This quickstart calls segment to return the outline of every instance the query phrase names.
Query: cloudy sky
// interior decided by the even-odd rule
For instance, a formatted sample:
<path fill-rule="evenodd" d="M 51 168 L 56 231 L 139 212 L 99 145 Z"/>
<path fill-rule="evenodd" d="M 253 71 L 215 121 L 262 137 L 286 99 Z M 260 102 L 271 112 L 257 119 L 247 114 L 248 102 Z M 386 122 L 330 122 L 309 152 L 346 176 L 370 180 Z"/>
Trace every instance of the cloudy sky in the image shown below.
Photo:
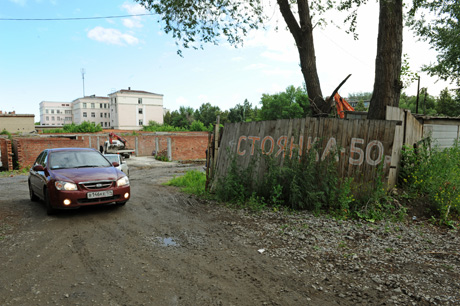
<path fill-rule="evenodd" d="M 259 104 L 262 93 L 272 94 L 282 91 L 289 85 L 302 86 L 303 78 L 300 72 L 298 54 L 290 33 L 286 32 L 276 7 L 269 7 L 272 23 L 279 21 L 281 31 L 261 30 L 250 33 L 243 47 L 235 48 L 224 43 L 219 46 L 206 45 L 204 50 L 183 50 L 183 57 L 178 56 L 175 42 L 171 36 L 164 34 L 156 16 L 149 16 L 66 21 L 62 20 L 6 20 L 11 19 L 56 19 L 132 15 L 149 13 L 133 1 L 115 0 L 108 1 L 98 0 L 65 1 L 61 0 L 0 0 L 0 110 L 36 115 L 36 122 L 39 118 L 39 102 L 44 101 L 68 102 L 83 96 L 83 83 L 81 71 L 85 70 L 84 81 L 85 95 L 107 96 L 111 92 L 128 88 L 164 94 L 164 107 L 174 110 L 182 106 L 189 106 L 195 109 L 207 102 L 226 110 L 247 99 L 254 105 Z M 352 93 L 372 91 L 377 38 L 378 6 L 371 1 L 369 5 L 361 10 L 358 22 L 360 39 L 356 41 L 349 35 L 332 25 L 322 29 L 315 29 L 315 43 L 320 82 L 325 95 L 332 91 L 348 74 L 353 74 L 340 91 L 342 96 Z M 404 53 L 409 55 L 411 68 L 417 72 L 421 65 L 435 60 L 435 53 L 424 43 L 416 41 L 407 30 L 404 35 Z M 436 95 L 448 85 L 421 74 L 421 87 L 428 87 L 429 94 Z M 416 94 L 416 83 L 404 90 L 409 94 Z M 336 17 L 339 24 L 342 17 Z"/>

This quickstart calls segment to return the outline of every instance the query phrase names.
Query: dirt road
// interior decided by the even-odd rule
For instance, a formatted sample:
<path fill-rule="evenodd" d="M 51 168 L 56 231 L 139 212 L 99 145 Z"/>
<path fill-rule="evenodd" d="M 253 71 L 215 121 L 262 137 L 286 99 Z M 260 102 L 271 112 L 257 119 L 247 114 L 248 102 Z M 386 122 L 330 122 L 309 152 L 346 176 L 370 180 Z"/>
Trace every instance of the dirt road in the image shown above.
<path fill-rule="evenodd" d="M 437 232 L 431 228 L 421 229 L 424 239 L 420 244 L 444 244 L 437 255 L 424 254 L 420 263 L 409 254 L 399 253 L 397 246 L 385 246 L 393 237 L 392 231 L 385 236 L 383 227 L 362 225 L 300 215 L 289 216 L 269 213 L 255 215 L 201 202 L 161 183 L 189 169 L 200 169 L 202 165 L 181 166 L 165 163 L 146 163 L 135 159 L 129 161 L 132 198 L 124 207 L 92 207 L 59 213 L 55 216 L 47 217 L 43 204 L 30 202 L 27 189 L 27 176 L 0 177 L 0 305 L 288 305 L 395 305 L 457 304 L 460 300 L 459 273 L 459 232 Z M 410 238 L 410 230 L 399 224 L 400 243 L 404 244 L 406 237 L 415 244 L 419 236 Z M 372 244 L 380 238 L 386 242 L 374 248 Z M 367 252 L 362 250 L 361 240 L 369 244 Z M 403 257 L 408 259 L 407 270 L 402 262 Z"/>

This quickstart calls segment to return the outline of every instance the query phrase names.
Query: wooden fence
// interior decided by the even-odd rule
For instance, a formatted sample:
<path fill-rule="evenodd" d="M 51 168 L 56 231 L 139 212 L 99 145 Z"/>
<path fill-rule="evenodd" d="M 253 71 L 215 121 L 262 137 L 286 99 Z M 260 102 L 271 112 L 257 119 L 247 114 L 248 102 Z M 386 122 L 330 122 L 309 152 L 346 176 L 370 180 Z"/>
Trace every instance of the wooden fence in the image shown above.
<path fill-rule="evenodd" d="M 215 166 L 215 172 L 212 179 L 214 184 L 220 178 L 225 176 L 233 159 L 236 158 L 237 165 L 243 169 L 248 167 L 249 163 L 260 154 L 274 157 L 281 166 L 286 156 L 295 156 L 295 151 L 302 155 L 312 148 L 316 148 L 316 160 L 324 160 L 329 156 L 334 156 L 337 162 L 339 173 L 342 177 L 353 177 L 355 182 L 368 182 L 375 181 L 379 166 L 383 169 L 384 178 L 389 182 L 389 169 L 398 166 L 392 163 L 393 148 L 395 137 L 395 128 L 401 121 L 383 120 L 371 120 L 357 119 L 353 120 L 328 118 L 306 118 L 298 119 L 226 124 L 221 140 Z M 258 177 L 262 177 L 266 169 L 263 158 L 256 161 Z"/>

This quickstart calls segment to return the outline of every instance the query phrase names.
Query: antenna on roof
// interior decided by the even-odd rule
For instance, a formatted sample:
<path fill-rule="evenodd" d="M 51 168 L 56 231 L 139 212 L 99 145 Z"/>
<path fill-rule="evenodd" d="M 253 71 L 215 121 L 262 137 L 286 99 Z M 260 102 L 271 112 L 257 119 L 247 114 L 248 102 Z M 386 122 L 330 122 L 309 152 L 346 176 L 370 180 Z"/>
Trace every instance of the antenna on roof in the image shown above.
<path fill-rule="evenodd" d="M 82 79 L 83 85 L 83 97 L 85 97 L 85 88 L 84 81 L 85 69 L 83 68 L 81 68 Z"/>

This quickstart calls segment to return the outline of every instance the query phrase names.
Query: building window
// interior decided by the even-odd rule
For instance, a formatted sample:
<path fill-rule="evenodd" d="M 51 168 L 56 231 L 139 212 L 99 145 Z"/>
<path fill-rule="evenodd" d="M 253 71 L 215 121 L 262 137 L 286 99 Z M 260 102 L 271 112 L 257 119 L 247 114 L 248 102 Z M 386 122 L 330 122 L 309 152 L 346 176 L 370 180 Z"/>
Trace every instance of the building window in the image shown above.
<path fill-rule="evenodd" d="M 65 113 L 66 114 L 71 114 L 71 111 L 70 110 L 66 110 Z"/>
<path fill-rule="evenodd" d="M 139 120 L 139 126 L 142 126 L 143 124 L 143 120 Z"/>
<path fill-rule="evenodd" d="M 51 114 L 54 114 L 54 110 L 51 110 Z"/>
<path fill-rule="evenodd" d="M 61 119 L 58 115 L 57 120 L 58 121 L 62 120 Z"/>
<path fill-rule="evenodd" d="M 83 108 L 87 108 L 87 103 L 83 103 Z"/>
<path fill-rule="evenodd" d="M 95 103 L 91 103 L 91 108 L 95 108 Z"/>
<path fill-rule="evenodd" d="M 91 117 L 93 118 L 97 117 L 95 115 L 95 112 L 91 112 Z"/>
<path fill-rule="evenodd" d="M 107 118 L 107 113 L 104 113 L 104 118 Z"/>
<path fill-rule="evenodd" d="M 142 104 L 142 98 L 138 98 L 138 104 Z"/>
<path fill-rule="evenodd" d="M 100 103 L 100 108 L 103 108 L 103 103 Z"/>
<path fill-rule="evenodd" d="M 141 108 L 139 108 L 138 111 L 139 114 L 143 114 L 143 109 Z"/>
<path fill-rule="evenodd" d="M 51 119 L 53 121 L 56 119 L 54 118 L 56 117 L 52 116 Z"/>
<path fill-rule="evenodd" d="M 83 117 L 87 118 L 85 117 L 87 117 L 87 112 L 83 112 Z"/>
<path fill-rule="evenodd" d="M 46 116 L 46 121 L 49 121 L 49 116 Z"/>
<path fill-rule="evenodd" d="M 46 108 L 46 114 L 50 113 L 49 112 L 48 108 L 47 110 Z"/>
<path fill-rule="evenodd" d="M 56 113 L 59 114 L 60 112 L 59 108 L 57 111 L 56 109 Z"/>

